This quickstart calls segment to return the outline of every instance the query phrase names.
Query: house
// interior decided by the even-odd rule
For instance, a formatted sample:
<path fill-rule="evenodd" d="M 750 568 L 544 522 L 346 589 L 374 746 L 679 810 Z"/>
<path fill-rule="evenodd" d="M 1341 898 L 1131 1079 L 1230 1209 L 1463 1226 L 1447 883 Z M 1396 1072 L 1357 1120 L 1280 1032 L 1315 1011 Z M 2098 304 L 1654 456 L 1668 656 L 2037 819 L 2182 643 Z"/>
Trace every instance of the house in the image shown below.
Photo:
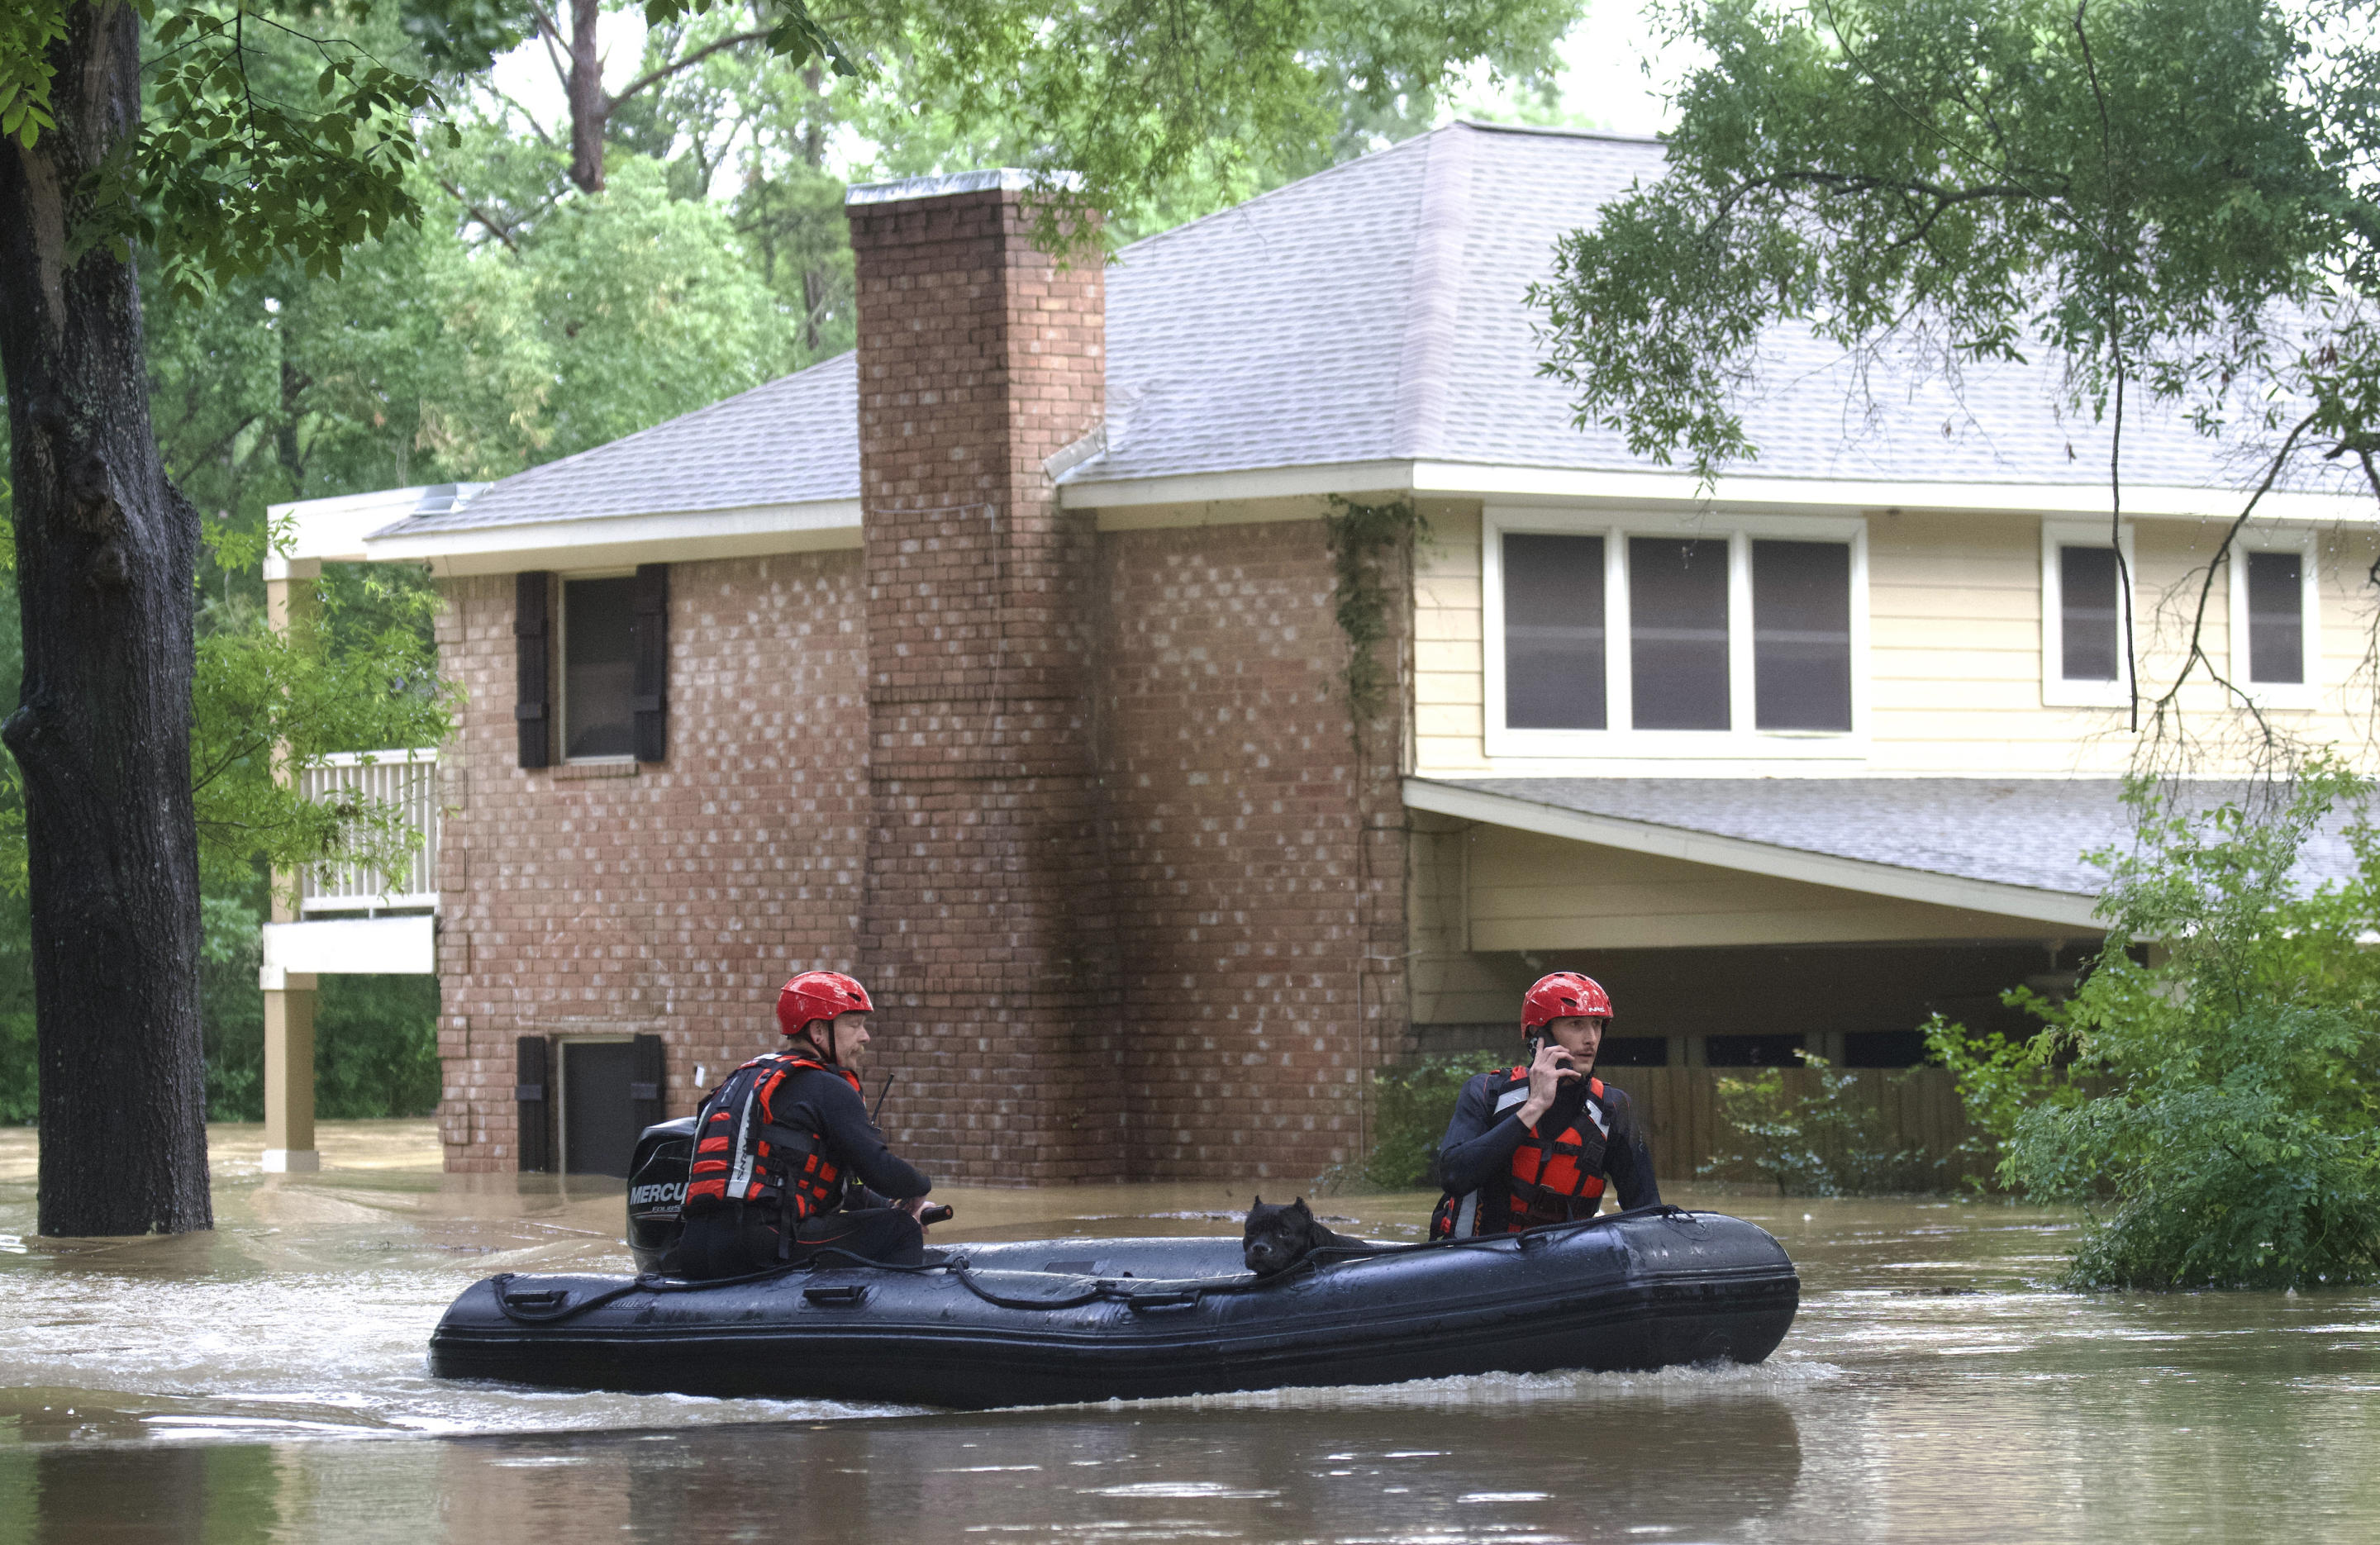
<path fill-rule="evenodd" d="M 2064 980 L 2097 935 L 2088 851 L 2121 836 L 2125 623 L 2162 650 L 2160 597 L 2204 558 L 2237 503 L 2221 450 L 2168 418 L 2127 427 L 2125 525 L 2108 520 L 2104 428 L 2061 420 L 2042 370 L 1971 372 L 1962 393 L 1882 380 L 1789 338 L 1772 392 L 1747 410 L 1763 458 L 1708 489 L 1572 421 L 1523 300 L 1559 236 L 1661 163 L 1654 142 L 1459 123 L 1127 247 L 1111 268 L 1061 265 L 1033 247 L 1021 175 L 995 171 L 851 189 L 860 318 L 856 353 L 481 489 L 407 490 L 295 508 L 298 546 L 272 571 L 283 605 L 326 560 L 427 563 L 449 598 L 438 644 L 469 701 L 440 763 L 433 903 L 448 1167 L 614 1169 L 636 1122 L 686 1111 L 725 1069 L 771 1044 L 772 991 L 795 968 L 848 969 L 880 995 L 888 1129 L 933 1172 L 977 1183 L 1313 1175 L 1362 1148 L 1368 1076 L 1418 1052 L 1512 1044 L 1518 991 L 1542 969 L 1590 970 L 1618 1002 L 1609 1063 L 1683 1068 L 1779 1062 L 1799 1045 L 1861 1066 L 1907 1065 L 1927 1014 L 1994 1015 L 2002 988 Z M 2347 677 L 2364 643 L 2350 598 L 2375 553 L 2367 513 L 2319 489 L 2271 497 L 2212 608 L 2210 634 L 2275 714 L 2314 735 L 2347 735 Z M 1354 571 L 1379 590 L 1386 690 L 1352 714 L 1331 501 L 1412 505 L 1428 534 Z M 289 1088 L 312 970 L 356 969 L 310 904 L 267 944 Z M 422 909 L 339 927 L 402 926 L 418 968 L 429 935 Z M 311 1143 L 285 1121 L 287 1163 Z"/>

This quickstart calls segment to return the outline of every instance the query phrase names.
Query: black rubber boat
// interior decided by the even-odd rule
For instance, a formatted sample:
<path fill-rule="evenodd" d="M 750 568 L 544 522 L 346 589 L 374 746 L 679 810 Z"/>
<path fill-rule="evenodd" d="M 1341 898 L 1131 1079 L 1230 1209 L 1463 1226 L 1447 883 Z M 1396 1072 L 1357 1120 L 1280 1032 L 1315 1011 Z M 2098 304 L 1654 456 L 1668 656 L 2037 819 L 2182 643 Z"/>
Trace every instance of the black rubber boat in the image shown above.
<path fill-rule="evenodd" d="M 1293 1385 L 1372 1384 L 1491 1371 L 1612 1370 L 1767 1358 L 1790 1328 L 1798 1306 L 1799 1279 L 1782 1247 L 1760 1227 L 1729 1216 L 1659 1207 L 1496 1238 L 1320 1255 L 1270 1280 L 1246 1274 L 1236 1238 L 1067 1239 L 954 1246 L 941 1264 L 902 1269 L 842 1261 L 699 1285 L 658 1276 L 501 1275 L 473 1285 L 452 1304 L 430 1341 L 436 1376 L 573 1388 L 883 1402 L 973 1408 L 1243 1391 Z"/>

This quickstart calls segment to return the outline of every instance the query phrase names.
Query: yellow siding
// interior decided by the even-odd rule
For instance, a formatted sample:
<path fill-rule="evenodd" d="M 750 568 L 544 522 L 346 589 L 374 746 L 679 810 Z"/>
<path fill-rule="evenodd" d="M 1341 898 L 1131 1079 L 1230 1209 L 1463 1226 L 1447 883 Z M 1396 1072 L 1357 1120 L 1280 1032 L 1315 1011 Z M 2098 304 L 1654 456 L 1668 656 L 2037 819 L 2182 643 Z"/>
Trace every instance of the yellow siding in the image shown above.
<path fill-rule="evenodd" d="M 1416 553 L 1414 627 L 1417 643 L 1415 712 L 1415 741 L 1417 767 L 1427 775 L 1477 776 L 1493 774 L 1494 766 L 1485 754 L 1481 526 L 1481 508 L 1475 504 L 1432 512 L 1432 540 Z M 1465 650 L 1461 667 L 1440 663 L 1448 658 L 1440 652 L 1425 660 L 1418 649 L 1420 640 L 1440 649 L 1459 645 Z"/>
<path fill-rule="evenodd" d="M 1482 951 L 1917 940 L 2041 939 L 2063 931 L 2038 922 L 1890 899 L 1481 825 L 1467 833 L 1462 863 L 1439 860 L 1440 873 L 1460 872 L 1464 882 L 1469 948 Z"/>
<path fill-rule="evenodd" d="M 1520 984 L 1512 979 L 1523 962 L 1488 959 L 1472 952 L 1465 902 L 1471 832 L 1468 823 L 1423 812 L 1412 813 L 1407 902 L 1412 956 L 1407 975 L 1411 1022 L 1418 1024 L 1480 1023 L 1510 1019 Z"/>
<path fill-rule="evenodd" d="M 1908 774 L 2119 775 L 2138 749 L 2122 711 L 2044 705 L 2041 682 L 2041 518 L 2033 513 L 1869 513 L 1869 733 L 1864 755 L 1831 760 L 1727 761 L 1711 768 L 1739 775 L 1841 776 Z M 1416 564 L 1415 752 L 1421 776 L 1463 777 L 1624 773 L 1692 775 L 1696 764 L 1497 758 L 1487 756 L 1480 517 L 1476 508 L 1434 514 L 1435 540 Z M 2376 552 L 2373 532 L 2345 529 L 2324 534 L 2320 545 L 2323 709 L 2273 712 L 2275 725 L 2309 740 L 2361 744 L 2358 703 L 2371 704 L 2371 681 L 2352 682 L 2372 642 L 2363 577 Z M 2132 525 L 2141 677 L 2152 697 L 2183 660 L 2204 562 L 2221 535 L 2223 522 L 2139 521 Z M 2187 730 L 2201 743 L 2201 770 L 2222 770 L 2207 758 L 2240 742 L 2222 691 L 2202 676 L 2181 697 Z M 2206 609 L 2202 644 L 2220 670 L 2229 670 L 2228 584 L 2218 574 Z"/>

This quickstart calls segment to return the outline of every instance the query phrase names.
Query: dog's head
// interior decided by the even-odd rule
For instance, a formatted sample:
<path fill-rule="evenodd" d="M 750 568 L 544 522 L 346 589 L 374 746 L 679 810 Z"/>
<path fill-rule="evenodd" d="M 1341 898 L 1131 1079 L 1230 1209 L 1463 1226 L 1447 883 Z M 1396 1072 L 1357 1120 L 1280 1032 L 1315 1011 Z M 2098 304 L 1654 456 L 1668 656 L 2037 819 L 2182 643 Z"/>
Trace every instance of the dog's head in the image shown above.
<path fill-rule="evenodd" d="M 1309 1253 L 1315 1245 L 1316 1219 L 1302 1197 L 1290 1204 L 1265 1204 L 1259 1196 L 1254 1199 L 1244 1229 L 1244 1258 L 1249 1270 L 1259 1276 L 1274 1274 L 1286 1269 Z"/>

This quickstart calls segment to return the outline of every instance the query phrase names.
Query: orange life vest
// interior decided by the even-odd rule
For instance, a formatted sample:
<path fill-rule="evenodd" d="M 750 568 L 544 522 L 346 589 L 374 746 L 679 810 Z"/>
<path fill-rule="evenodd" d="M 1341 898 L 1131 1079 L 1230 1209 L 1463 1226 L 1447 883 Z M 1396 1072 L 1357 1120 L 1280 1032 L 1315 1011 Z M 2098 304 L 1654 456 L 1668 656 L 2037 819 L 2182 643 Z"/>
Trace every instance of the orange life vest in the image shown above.
<path fill-rule="evenodd" d="M 738 1203 L 776 1202 L 785 1229 L 833 1210 L 842 1202 L 842 1171 L 829 1157 L 820 1133 L 781 1123 L 773 1105 L 786 1080 L 798 1070 L 810 1069 L 835 1073 L 859 1092 L 860 1081 L 851 1071 L 790 1052 L 759 1056 L 737 1068 L 707 1096 L 698 1114 L 695 1148 L 684 1211 L 694 1215 Z"/>
<path fill-rule="evenodd" d="M 1465 1237 L 1510 1232 L 1595 1215 L 1606 1189 L 1603 1173 L 1610 1124 L 1602 1080 L 1589 1078 L 1586 1095 L 1571 1125 L 1551 1133 L 1532 1127 L 1513 1153 L 1502 1185 L 1492 1182 L 1473 1192 L 1443 1198 L 1432 1217 L 1431 1238 Z M 1505 1071 L 1495 1108 L 1499 1114 L 1526 1101 L 1528 1067 L 1517 1066 Z"/>

